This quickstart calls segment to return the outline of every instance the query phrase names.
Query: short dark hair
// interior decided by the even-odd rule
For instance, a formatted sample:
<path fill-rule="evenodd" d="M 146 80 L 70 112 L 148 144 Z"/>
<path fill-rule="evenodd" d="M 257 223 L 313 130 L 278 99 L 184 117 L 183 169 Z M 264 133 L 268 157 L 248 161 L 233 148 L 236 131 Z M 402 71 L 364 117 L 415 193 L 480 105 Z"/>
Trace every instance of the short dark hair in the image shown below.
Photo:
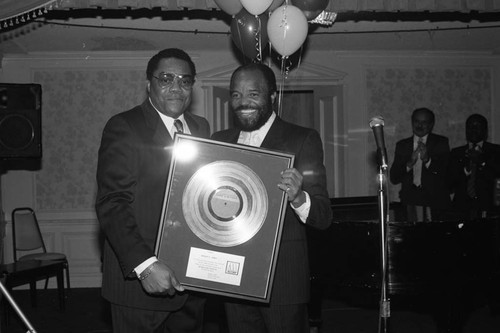
<path fill-rule="evenodd" d="M 472 122 L 472 121 L 476 121 L 486 128 L 487 128 L 488 123 L 487 118 L 480 114 L 473 114 L 469 116 L 466 121 L 466 125 Z"/>
<path fill-rule="evenodd" d="M 156 54 L 150 59 L 148 63 L 146 72 L 148 80 L 151 80 L 154 72 L 158 67 L 159 63 L 162 59 L 174 58 L 186 61 L 190 67 L 193 78 L 196 76 L 196 70 L 195 65 L 190 56 L 184 51 L 180 49 L 176 48 L 169 48 L 161 51 Z"/>
<path fill-rule="evenodd" d="M 435 121 L 435 117 L 434 112 L 427 108 L 423 107 L 424 108 L 418 108 L 414 110 L 411 117 L 412 121 L 413 121 L 417 113 L 426 113 L 429 115 L 430 119 L 432 122 L 433 124 Z"/>
<path fill-rule="evenodd" d="M 231 83 L 236 74 L 242 71 L 259 71 L 263 75 L 271 94 L 277 91 L 276 78 L 274 73 L 272 69 L 266 65 L 259 63 L 251 63 L 239 66 L 233 73 L 231 77 Z"/>

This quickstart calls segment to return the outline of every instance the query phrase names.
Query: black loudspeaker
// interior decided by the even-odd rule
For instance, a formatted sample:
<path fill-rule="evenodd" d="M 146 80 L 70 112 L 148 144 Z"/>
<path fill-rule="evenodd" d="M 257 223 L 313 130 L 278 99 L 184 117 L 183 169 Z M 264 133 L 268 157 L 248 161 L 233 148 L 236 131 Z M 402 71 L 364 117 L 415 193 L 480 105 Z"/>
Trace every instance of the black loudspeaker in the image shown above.
<path fill-rule="evenodd" d="M 41 85 L 37 84 L 12 84 L 0 83 L 0 159 L 21 158 L 40 158 L 42 155 L 41 132 Z"/>

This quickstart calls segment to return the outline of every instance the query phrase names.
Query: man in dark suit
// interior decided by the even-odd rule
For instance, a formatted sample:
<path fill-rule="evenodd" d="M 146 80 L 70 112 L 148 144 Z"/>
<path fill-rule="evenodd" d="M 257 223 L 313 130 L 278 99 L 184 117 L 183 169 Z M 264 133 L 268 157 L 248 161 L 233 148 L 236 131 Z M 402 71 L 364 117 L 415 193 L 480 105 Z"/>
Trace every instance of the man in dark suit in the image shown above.
<path fill-rule="evenodd" d="M 289 205 L 287 206 L 272 292 L 269 305 L 235 300 L 226 304 L 226 313 L 230 332 L 247 333 L 253 332 L 284 333 L 309 333 L 307 309 L 310 283 L 306 234 L 306 227 L 312 227 L 320 229 L 327 228 L 331 222 L 331 208 L 326 186 L 326 174 L 323 162 L 323 150 L 321 140 L 316 131 L 288 123 L 279 118 L 273 110 L 277 92 L 275 75 L 270 68 L 262 64 L 249 64 L 240 67 L 232 74 L 230 86 L 230 104 L 235 117 L 236 128 L 215 133 L 212 138 L 220 141 L 243 144 L 288 152 L 295 154 L 294 167 L 283 171 L 281 175 L 281 179 L 277 179 L 277 186 L 288 194 Z"/>
<path fill-rule="evenodd" d="M 465 130 L 467 144 L 451 149 L 448 177 L 453 198 L 452 205 L 456 218 L 461 221 L 465 221 L 488 217 L 491 213 L 498 214 L 500 207 L 495 206 L 494 197 L 496 181 L 500 178 L 500 145 L 487 142 L 488 130 L 487 118 L 479 114 L 472 114 L 466 119 Z M 498 276 L 499 272 L 498 261 L 499 242 L 494 227 L 489 228 L 487 222 L 481 223 L 469 223 L 465 224 L 464 230 L 469 230 L 468 236 L 474 235 L 479 237 L 468 237 L 464 244 L 467 255 L 462 262 L 462 268 L 468 272 L 467 279 L 461 286 L 460 291 L 453 303 L 455 304 L 452 320 L 462 327 L 474 309 L 474 301 L 479 294 L 484 296 L 493 314 L 500 309 L 500 288 L 498 284 Z"/>
<path fill-rule="evenodd" d="M 411 117 L 413 134 L 411 137 L 398 141 L 396 145 L 394 161 L 390 169 L 390 181 L 394 184 L 401 184 L 401 189 L 399 194 L 401 202 L 406 209 L 407 215 L 407 220 L 411 222 L 439 220 L 445 217 L 450 205 L 450 198 L 446 183 L 446 174 L 450 149 L 448 138 L 443 136 L 431 133 L 435 122 L 435 117 L 433 112 L 425 107 L 414 110 Z"/>
<path fill-rule="evenodd" d="M 488 125 L 485 117 L 479 114 L 473 114 L 466 119 L 466 135 L 467 143 L 466 145 L 454 148 L 451 152 L 450 163 L 448 176 L 453 196 L 453 208 L 458 213 L 460 218 L 470 219 L 486 217 L 488 211 L 495 209 L 494 200 L 494 191 L 496 179 L 500 179 L 500 145 L 487 142 Z"/>
<path fill-rule="evenodd" d="M 105 239 L 103 259 L 103 295 L 111 304 L 112 321 L 114 332 L 127 333 L 164 332 L 202 332 L 204 300 L 186 292 L 177 280 L 175 272 L 154 256 L 154 247 L 157 234 L 171 156 L 169 148 L 173 143 L 173 134 L 182 129 L 185 133 L 203 137 L 210 137 L 209 123 L 205 119 L 187 112 L 191 102 L 192 89 L 196 73 L 194 63 L 184 51 L 177 49 L 165 49 L 151 58 L 147 66 L 147 86 L 148 98 L 140 105 L 128 111 L 113 116 L 107 123 L 104 129 L 98 158 L 96 211 Z"/>

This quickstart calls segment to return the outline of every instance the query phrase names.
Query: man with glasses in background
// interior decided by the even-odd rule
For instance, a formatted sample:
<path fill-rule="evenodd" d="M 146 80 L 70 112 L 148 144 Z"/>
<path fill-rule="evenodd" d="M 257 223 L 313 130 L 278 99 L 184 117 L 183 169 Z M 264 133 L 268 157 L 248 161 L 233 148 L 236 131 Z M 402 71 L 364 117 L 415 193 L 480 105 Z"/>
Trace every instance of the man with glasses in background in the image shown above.
<path fill-rule="evenodd" d="M 204 299 L 188 293 L 179 283 L 173 270 L 154 256 L 154 251 L 171 157 L 171 150 L 174 134 L 180 132 L 206 138 L 210 135 L 209 125 L 206 119 L 187 112 L 192 100 L 192 91 L 196 73 L 195 66 L 189 55 L 180 49 L 170 48 L 159 52 L 150 59 L 147 66 L 147 88 L 148 96 L 142 104 L 128 111 L 113 116 L 107 123 L 104 129 L 98 157 L 96 211 L 105 239 L 103 259 L 103 277 L 102 294 L 111 304 L 113 331 L 122 333 L 175 332 L 201 333 L 203 328 L 203 317 Z"/>

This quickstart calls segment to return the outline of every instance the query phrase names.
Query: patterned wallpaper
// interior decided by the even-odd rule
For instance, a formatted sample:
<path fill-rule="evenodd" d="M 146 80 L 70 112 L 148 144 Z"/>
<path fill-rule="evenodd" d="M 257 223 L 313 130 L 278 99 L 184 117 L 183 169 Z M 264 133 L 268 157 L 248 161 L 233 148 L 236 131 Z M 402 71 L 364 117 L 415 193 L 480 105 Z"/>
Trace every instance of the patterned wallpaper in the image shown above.
<path fill-rule="evenodd" d="M 492 78 L 491 69 L 484 67 L 464 67 L 436 68 L 432 67 L 418 68 L 388 68 L 366 67 L 367 107 L 369 119 L 376 115 L 383 115 L 385 124 L 384 129 L 385 141 L 390 165 L 393 160 L 395 145 L 398 140 L 412 135 L 410 118 L 413 110 L 419 107 L 426 107 L 434 111 L 437 118 L 433 132 L 449 137 L 451 148 L 465 144 L 465 120 L 470 114 L 481 113 L 489 120 L 492 111 L 491 96 Z M 391 186 L 390 191 L 392 201 L 397 199 L 398 188 Z M 376 148 L 374 140 L 370 135 L 368 147 Z M 369 193 L 377 193 L 376 183 Z"/>
<path fill-rule="evenodd" d="M 145 96 L 145 77 L 143 69 L 42 69 L 34 71 L 34 82 L 42 84 L 42 128 L 43 154 L 42 169 L 35 173 L 36 208 L 40 211 L 93 211 L 96 190 L 95 175 L 98 149 L 103 126 L 111 115 L 129 109 L 141 102 Z M 392 161 L 396 141 L 411 134 L 410 116 L 413 109 L 423 106 L 430 107 L 436 114 L 436 124 L 434 132 L 448 136 L 452 147 L 464 144 L 464 121 L 470 113 L 482 113 L 489 119 L 491 114 L 492 75 L 490 69 L 485 67 L 457 67 L 443 68 L 431 67 L 413 68 L 365 67 L 366 100 L 368 119 L 376 115 L 382 115 L 385 120 L 384 132 L 390 162 Z M 372 135 L 367 135 L 368 154 L 376 148 Z M 390 190 L 391 200 L 397 200 L 397 189 L 393 186 Z M 370 184 L 369 193 L 375 195 L 377 191 L 377 183 Z"/>
<path fill-rule="evenodd" d="M 42 168 L 35 175 L 36 206 L 38 210 L 80 210 L 84 211 L 93 210 L 96 191 L 96 181 L 95 181 L 97 154 L 103 127 L 111 115 L 129 109 L 143 101 L 145 94 L 145 77 L 144 70 L 40 70 L 34 72 L 34 82 L 42 84 L 42 145 L 43 153 Z"/>

